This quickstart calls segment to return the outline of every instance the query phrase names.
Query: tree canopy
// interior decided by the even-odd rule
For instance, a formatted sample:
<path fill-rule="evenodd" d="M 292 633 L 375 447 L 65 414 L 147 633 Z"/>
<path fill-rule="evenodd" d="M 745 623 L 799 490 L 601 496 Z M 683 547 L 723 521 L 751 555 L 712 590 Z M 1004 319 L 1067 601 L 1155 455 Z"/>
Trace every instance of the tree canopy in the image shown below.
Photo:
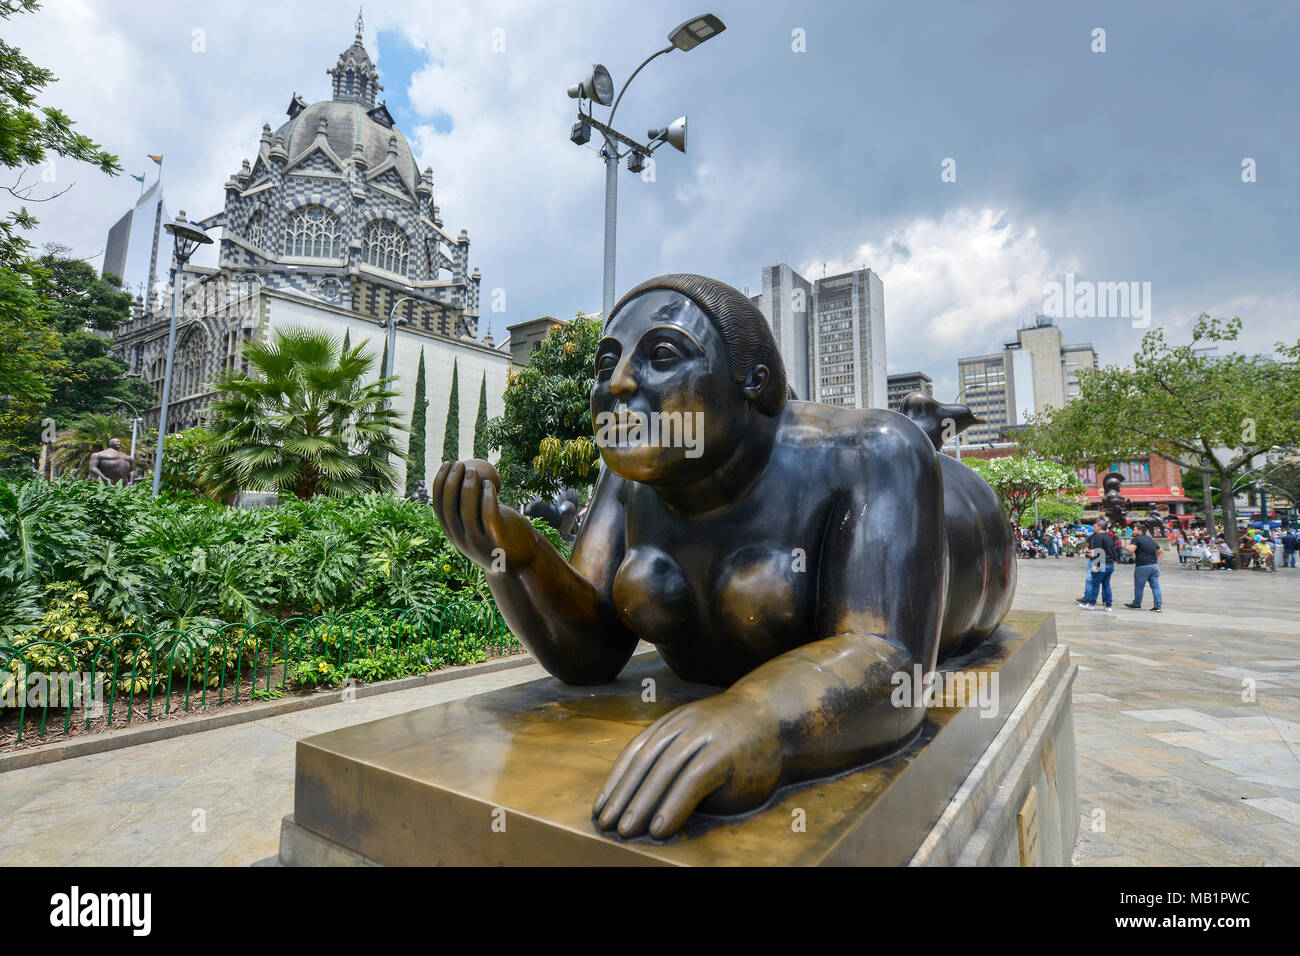
<path fill-rule="evenodd" d="M 39 224 L 28 210 L 25 203 L 50 201 L 65 192 L 68 186 L 49 195 L 40 195 L 41 178 L 30 169 L 47 162 L 49 154 L 91 164 L 110 176 L 122 171 L 117 157 L 103 150 L 89 138 L 73 131 L 74 123 L 65 113 L 55 107 L 35 105 L 39 94 L 56 79 L 52 72 L 33 63 L 17 48 L 0 37 L 0 167 L 21 170 L 13 183 L 2 187 L 23 205 L 0 220 L 0 267 L 12 267 L 27 256 L 31 245 L 20 233 Z M 37 0 L 10 0 L 0 4 L 0 20 L 8 20 L 19 13 L 34 13 L 39 7 Z"/>
<path fill-rule="evenodd" d="M 1055 462 L 1023 454 L 990 459 L 963 459 L 989 483 L 1012 519 L 1021 522 L 1026 513 L 1032 514 L 1035 502 L 1041 500 L 1057 502 L 1061 493 L 1077 493 L 1083 490 L 1081 482 L 1073 469 Z M 1066 513 L 1048 520 L 1070 519 Z M 1054 508 L 1053 515 L 1059 510 Z"/>
<path fill-rule="evenodd" d="M 1021 444 L 1046 457 L 1072 465 L 1159 453 L 1187 469 L 1218 476 L 1221 487 L 1231 487 L 1233 475 L 1273 447 L 1291 447 L 1300 442 L 1300 340 L 1293 344 L 1277 343 L 1273 357 L 1232 352 L 1220 355 L 1220 347 L 1236 340 L 1241 328 L 1240 318 L 1224 319 L 1202 314 L 1193 327 L 1190 341 L 1176 346 L 1167 342 L 1162 328 L 1147 331 L 1130 368 L 1112 366 L 1079 372 L 1080 395 L 1061 409 L 1047 409 L 1021 437 Z M 1236 547 L 1236 514 L 1230 495 L 1223 501 L 1225 534 Z M 1205 519 L 1213 527 L 1212 512 Z"/>
<path fill-rule="evenodd" d="M 528 366 L 511 377 L 504 394 L 504 414 L 487 422 L 488 446 L 502 450 L 498 468 L 502 478 L 502 498 L 513 504 L 539 495 L 552 496 L 566 486 L 581 490 L 593 484 L 597 476 L 598 451 L 595 445 L 589 398 L 594 382 L 595 352 L 602 333 L 600 320 L 579 313 L 574 319 L 553 329 L 532 355 Z"/>

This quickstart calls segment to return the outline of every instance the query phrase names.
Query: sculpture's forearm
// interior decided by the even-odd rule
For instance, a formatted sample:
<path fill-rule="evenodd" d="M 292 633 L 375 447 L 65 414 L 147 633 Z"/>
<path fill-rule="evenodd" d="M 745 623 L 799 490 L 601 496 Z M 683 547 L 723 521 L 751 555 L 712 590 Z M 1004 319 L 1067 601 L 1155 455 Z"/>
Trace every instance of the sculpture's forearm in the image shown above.
<path fill-rule="evenodd" d="M 820 775 L 851 767 L 895 747 L 918 727 L 924 715 L 924 708 L 893 705 L 893 676 L 900 671 L 910 673 L 914 662 L 911 654 L 875 635 L 847 634 L 810 643 L 784 654 L 759 667 L 736 683 L 727 693 L 742 696 L 766 708 L 779 727 L 785 775 L 792 778 Z"/>
<path fill-rule="evenodd" d="M 509 627 L 549 673 L 566 683 L 582 685 L 604 683 L 613 679 L 629 659 L 637 641 L 618 618 L 609 599 L 580 574 L 547 542 L 541 539 L 535 557 L 523 568 L 487 573 L 488 583 Z"/>

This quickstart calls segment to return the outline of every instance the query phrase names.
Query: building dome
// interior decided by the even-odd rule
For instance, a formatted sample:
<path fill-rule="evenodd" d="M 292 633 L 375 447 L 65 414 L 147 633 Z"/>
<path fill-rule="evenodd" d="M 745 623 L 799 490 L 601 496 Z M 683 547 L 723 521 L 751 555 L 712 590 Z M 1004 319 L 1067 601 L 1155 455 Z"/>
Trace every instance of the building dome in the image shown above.
<path fill-rule="evenodd" d="M 326 140 L 331 150 L 345 162 L 354 156 L 354 146 L 360 142 L 363 157 L 369 170 L 375 170 L 388 159 L 391 138 L 396 140 L 397 169 L 412 190 L 419 182 L 418 168 L 411 149 L 402 133 L 393 126 L 383 104 L 368 110 L 362 103 L 343 99 L 317 102 L 302 109 L 276 131 L 275 138 L 282 138 L 290 166 L 312 148 L 322 119 L 326 121 Z"/>

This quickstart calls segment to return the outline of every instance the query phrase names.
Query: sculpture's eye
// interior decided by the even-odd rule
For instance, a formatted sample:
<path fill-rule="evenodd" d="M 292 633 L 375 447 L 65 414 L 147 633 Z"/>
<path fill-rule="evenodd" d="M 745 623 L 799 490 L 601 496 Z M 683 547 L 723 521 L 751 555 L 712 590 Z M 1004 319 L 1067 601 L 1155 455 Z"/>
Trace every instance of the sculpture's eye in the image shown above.
<path fill-rule="evenodd" d="M 596 379 L 607 378 L 616 366 L 618 361 L 618 354 L 612 351 L 605 351 L 597 356 L 596 363 Z"/>
<path fill-rule="evenodd" d="M 672 363 L 682 357 L 681 352 L 672 345 L 666 342 L 661 342 L 654 345 L 651 350 L 650 357 L 651 361 L 655 364 L 661 366 Z"/>

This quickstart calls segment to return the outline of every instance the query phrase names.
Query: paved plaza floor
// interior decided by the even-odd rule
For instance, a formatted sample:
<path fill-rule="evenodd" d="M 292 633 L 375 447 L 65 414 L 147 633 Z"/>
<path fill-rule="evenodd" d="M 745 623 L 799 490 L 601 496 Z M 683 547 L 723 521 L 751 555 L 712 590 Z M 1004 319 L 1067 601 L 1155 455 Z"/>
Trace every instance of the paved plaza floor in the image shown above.
<path fill-rule="evenodd" d="M 1081 817 L 1076 865 L 1300 864 L 1300 573 L 1180 571 L 1176 563 L 1164 568 L 1165 612 L 1122 608 L 1132 597 L 1132 566 L 1116 570 L 1114 612 L 1084 611 L 1073 602 L 1083 589 L 1083 563 L 1078 559 L 1021 561 L 1017 609 L 1057 611 L 1057 631 L 1081 667 L 1074 690 Z M 542 669 L 529 666 L 342 703 L 263 720 L 0 774 L 0 865 L 247 865 L 276 855 L 280 818 L 292 810 L 294 743 L 301 737 L 537 678 Z"/>

